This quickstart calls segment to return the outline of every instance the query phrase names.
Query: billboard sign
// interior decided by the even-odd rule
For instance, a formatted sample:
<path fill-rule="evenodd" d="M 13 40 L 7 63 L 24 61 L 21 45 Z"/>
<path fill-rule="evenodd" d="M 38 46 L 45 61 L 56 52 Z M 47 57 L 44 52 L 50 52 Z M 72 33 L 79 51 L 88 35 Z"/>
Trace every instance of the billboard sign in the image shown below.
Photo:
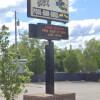
<path fill-rule="evenodd" d="M 43 19 L 48 19 L 56 21 L 65 22 L 65 23 L 68 22 L 69 18 L 68 4 L 68 0 L 27 0 L 27 13 L 28 17 L 31 17 Z"/>
<path fill-rule="evenodd" d="M 42 24 L 33 25 L 35 24 L 29 24 L 29 37 L 32 38 L 45 39 L 51 40 L 55 40 L 66 39 L 64 40 L 68 39 L 68 27 L 58 26 L 54 25 Z"/>

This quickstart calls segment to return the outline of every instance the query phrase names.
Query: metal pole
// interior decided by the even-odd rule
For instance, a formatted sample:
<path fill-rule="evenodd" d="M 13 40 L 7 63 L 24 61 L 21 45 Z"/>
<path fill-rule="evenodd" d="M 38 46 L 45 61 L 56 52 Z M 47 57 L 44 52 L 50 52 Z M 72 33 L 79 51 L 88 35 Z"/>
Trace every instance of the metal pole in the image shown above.
<path fill-rule="evenodd" d="M 51 20 L 47 20 L 48 24 L 51 25 Z"/>
<path fill-rule="evenodd" d="M 16 18 L 17 20 L 16 10 L 15 12 L 15 42 L 16 52 L 17 50 L 17 23 Z"/>
<path fill-rule="evenodd" d="M 46 63 L 46 94 L 54 94 L 54 43 L 50 40 L 48 40 L 49 44 L 45 46 L 45 50 L 46 52 L 45 51 Z M 48 24 L 50 25 L 51 24 L 51 20 L 48 20 Z"/>

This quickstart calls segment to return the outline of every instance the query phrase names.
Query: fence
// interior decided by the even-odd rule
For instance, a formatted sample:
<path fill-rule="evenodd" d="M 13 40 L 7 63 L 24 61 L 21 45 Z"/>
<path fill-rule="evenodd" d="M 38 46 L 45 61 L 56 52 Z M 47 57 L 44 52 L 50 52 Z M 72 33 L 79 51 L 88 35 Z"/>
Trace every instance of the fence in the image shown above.
<path fill-rule="evenodd" d="M 100 74 L 98 73 L 99 74 L 93 73 L 76 73 L 72 75 L 72 74 L 64 72 L 56 72 L 54 76 L 55 77 L 55 81 L 66 81 L 64 80 L 73 81 L 82 81 L 80 80 L 89 81 L 98 81 L 100 78 Z M 44 82 L 45 80 L 45 73 L 42 74 L 34 75 L 30 78 L 32 79 L 31 82 L 38 82 L 36 81 Z"/>

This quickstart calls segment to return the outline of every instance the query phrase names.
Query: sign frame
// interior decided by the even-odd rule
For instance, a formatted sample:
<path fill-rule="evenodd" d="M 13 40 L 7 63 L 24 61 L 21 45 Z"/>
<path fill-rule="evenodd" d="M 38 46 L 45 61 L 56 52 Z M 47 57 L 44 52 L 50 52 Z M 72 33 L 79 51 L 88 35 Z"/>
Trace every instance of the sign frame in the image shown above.
<path fill-rule="evenodd" d="M 69 19 L 69 12 L 67 13 L 62 13 L 64 17 L 63 18 L 59 17 L 61 13 L 62 12 L 52 11 L 54 10 L 49 10 L 38 8 L 35 9 L 39 10 L 41 10 L 41 13 L 42 15 L 44 10 L 50 13 L 49 14 L 48 16 L 44 16 L 40 15 L 42 16 L 36 15 L 32 14 L 34 15 L 30 14 L 32 13 L 31 9 L 32 11 L 32 8 L 34 9 L 36 8 L 34 7 L 31 7 L 32 3 L 31 5 L 32 0 L 27 0 L 27 16 L 33 18 L 43 19 L 55 21 L 66 23 L 68 23 Z M 56 17 L 50 17 L 52 12 L 53 13 L 54 13 L 58 15 L 57 19 Z M 67 10 L 70 10 L 68 8 L 67 6 Z M 37 1 L 38 0 L 36 0 L 36 1 Z M 68 2 L 68 1 L 67 0 L 67 2 Z M 66 17 L 65 18 L 65 16 L 66 16 Z"/>

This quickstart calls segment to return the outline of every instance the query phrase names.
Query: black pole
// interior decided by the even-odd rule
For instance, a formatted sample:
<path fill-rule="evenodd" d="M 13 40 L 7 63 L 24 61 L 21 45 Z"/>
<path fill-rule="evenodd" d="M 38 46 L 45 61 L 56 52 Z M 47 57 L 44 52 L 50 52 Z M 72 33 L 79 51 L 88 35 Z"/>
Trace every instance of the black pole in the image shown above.
<path fill-rule="evenodd" d="M 47 20 L 48 24 L 51 25 L 51 20 Z"/>
<path fill-rule="evenodd" d="M 45 51 L 46 65 L 46 94 L 54 94 L 54 43 L 50 40 L 48 40 L 48 42 L 49 44 L 45 46 Z M 48 24 L 51 25 L 51 20 L 48 20 Z"/>

